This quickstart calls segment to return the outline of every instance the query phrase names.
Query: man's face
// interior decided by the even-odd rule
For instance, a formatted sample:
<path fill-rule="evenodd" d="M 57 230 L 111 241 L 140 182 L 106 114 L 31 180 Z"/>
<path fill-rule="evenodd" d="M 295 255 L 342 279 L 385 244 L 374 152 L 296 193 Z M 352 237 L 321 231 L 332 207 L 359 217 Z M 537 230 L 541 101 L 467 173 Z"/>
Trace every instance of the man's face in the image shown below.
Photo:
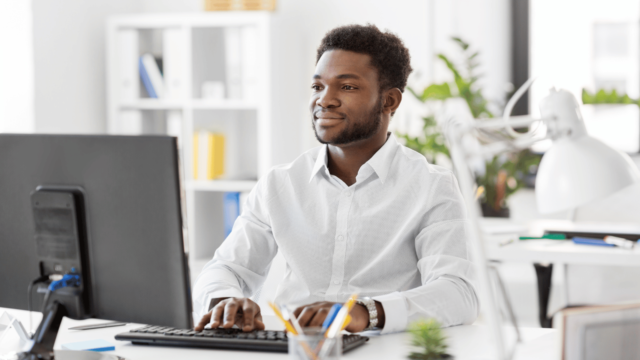
<path fill-rule="evenodd" d="M 369 139 L 381 129 L 382 100 L 379 90 L 377 70 L 370 63 L 370 55 L 341 50 L 332 50 L 324 53 L 317 64 L 312 84 L 312 93 L 310 101 L 310 108 L 312 115 L 312 125 L 318 140 L 323 144 L 342 145 Z"/>

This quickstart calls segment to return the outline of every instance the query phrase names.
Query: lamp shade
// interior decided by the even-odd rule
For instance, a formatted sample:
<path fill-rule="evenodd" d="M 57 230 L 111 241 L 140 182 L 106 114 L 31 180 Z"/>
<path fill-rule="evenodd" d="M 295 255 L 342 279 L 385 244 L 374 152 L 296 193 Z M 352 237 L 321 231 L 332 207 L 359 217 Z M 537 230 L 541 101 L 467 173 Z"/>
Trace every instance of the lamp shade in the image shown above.
<path fill-rule="evenodd" d="M 567 137 L 556 139 L 551 149 L 546 152 L 541 161 L 538 171 L 535 188 L 538 210 L 542 213 L 551 213 L 575 208 L 608 196 L 628 186 L 640 181 L 640 171 L 627 154 L 617 151 L 600 141 L 587 135 L 583 135 L 577 138 Z"/>

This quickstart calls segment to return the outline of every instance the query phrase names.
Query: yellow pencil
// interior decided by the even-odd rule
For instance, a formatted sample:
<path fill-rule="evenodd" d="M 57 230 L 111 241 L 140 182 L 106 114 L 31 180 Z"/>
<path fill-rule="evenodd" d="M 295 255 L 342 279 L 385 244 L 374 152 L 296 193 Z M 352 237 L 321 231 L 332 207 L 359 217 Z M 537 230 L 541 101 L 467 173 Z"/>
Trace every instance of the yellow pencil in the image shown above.
<path fill-rule="evenodd" d="M 285 320 L 281 312 L 277 306 L 273 303 L 269 301 L 269 306 L 271 307 L 275 314 L 282 322 L 285 326 L 288 332 L 294 335 L 298 335 L 298 333 L 297 332 L 289 322 Z"/>
<path fill-rule="evenodd" d="M 341 330 L 343 330 L 348 326 L 352 319 L 353 318 L 349 315 L 348 314 L 344 321 L 342 325 Z"/>
<path fill-rule="evenodd" d="M 299 334 L 297 332 L 293 327 L 288 321 L 287 322 L 278 307 L 272 302 L 268 302 L 268 304 L 272 309 L 277 317 L 282 321 L 286 328 L 288 332 L 295 336 Z M 310 348 L 307 343 L 300 339 L 300 343 L 304 350 L 311 359 L 316 360 L 317 356 Z"/>

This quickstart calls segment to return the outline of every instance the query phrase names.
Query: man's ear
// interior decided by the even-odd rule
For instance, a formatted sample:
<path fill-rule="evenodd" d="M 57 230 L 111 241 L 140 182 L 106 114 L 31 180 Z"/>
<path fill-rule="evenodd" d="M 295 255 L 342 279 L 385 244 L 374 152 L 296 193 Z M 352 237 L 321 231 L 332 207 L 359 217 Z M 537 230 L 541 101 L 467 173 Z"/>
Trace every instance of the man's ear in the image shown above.
<path fill-rule="evenodd" d="M 397 88 L 394 88 L 387 90 L 384 96 L 383 113 L 393 115 L 399 106 L 402 100 L 402 92 Z"/>

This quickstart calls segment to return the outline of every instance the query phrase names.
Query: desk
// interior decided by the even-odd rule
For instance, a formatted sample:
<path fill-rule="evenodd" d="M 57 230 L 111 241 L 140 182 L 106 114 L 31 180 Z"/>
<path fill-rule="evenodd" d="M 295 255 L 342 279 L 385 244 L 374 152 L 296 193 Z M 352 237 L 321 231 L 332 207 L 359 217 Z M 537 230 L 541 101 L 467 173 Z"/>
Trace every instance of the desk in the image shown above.
<path fill-rule="evenodd" d="M 56 342 L 55 348 L 60 349 L 63 343 L 88 340 L 103 339 L 115 344 L 116 350 L 108 353 L 113 353 L 131 360 L 154 359 L 181 359 L 188 358 L 193 360 L 217 358 L 222 359 L 284 359 L 288 358 L 286 354 L 261 353 L 253 352 L 165 347 L 143 346 L 133 345 L 128 342 L 115 341 L 114 337 L 117 333 L 124 332 L 142 325 L 134 324 L 119 327 L 82 331 L 71 331 L 67 328 L 74 326 L 97 323 L 104 320 L 92 319 L 77 321 L 65 318 L 62 323 Z M 487 327 L 480 325 L 450 327 L 444 330 L 448 338 L 450 353 L 454 355 L 456 360 L 471 360 L 490 359 L 492 348 Z M 406 332 L 388 335 L 372 337 L 367 344 L 344 355 L 343 359 L 383 359 L 387 360 L 398 359 L 406 360 L 410 350 L 410 336 Z M 551 359 L 555 359 L 557 335 L 556 330 L 536 328 L 522 328 L 521 333 L 525 342 L 519 347 L 515 360 Z M 28 311 L 0 308 L 0 313 L 5 310 L 9 311 L 26 325 L 28 321 Z M 265 316 L 265 322 L 268 329 L 278 330 L 282 328 L 273 316 Z M 38 312 L 34 317 L 34 323 L 42 317 Z"/>
<path fill-rule="evenodd" d="M 529 262 L 535 264 L 538 283 L 539 303 L 539 314 L 541 325 L 545 327 L 550 327 L 550 319 L 546 316 L 551 284 L 552 266 L 537 265 L 543 263 L 565 265 L 626 266 L 640 266 L 640 247 L 630 250 L 614 247 L 605 247 L 574 244 L 571 240 L 518 240 L 518 236 L 525 232 L 532 235 L 542 235 L 543 230 L 559 230 L 570 231 L 636 233 L 640 234 L 640 227 L 634 224 L 600 224 L 592 222 L 586 223 L 577 223 L 566 221 L 535 221 L 520 227 L 523 231 L 515 231 L 519 228 L 507 220 L 483 219 L 482 224 L 485 229 L 490 229 L 494 234 L 485 234 L 485 245 L 486 257 L 490 260 L 498 261 Z M 500 233 L 500 226 L 506 231 Z M 567 298 L 565 285 L 565 299 Z"/>

